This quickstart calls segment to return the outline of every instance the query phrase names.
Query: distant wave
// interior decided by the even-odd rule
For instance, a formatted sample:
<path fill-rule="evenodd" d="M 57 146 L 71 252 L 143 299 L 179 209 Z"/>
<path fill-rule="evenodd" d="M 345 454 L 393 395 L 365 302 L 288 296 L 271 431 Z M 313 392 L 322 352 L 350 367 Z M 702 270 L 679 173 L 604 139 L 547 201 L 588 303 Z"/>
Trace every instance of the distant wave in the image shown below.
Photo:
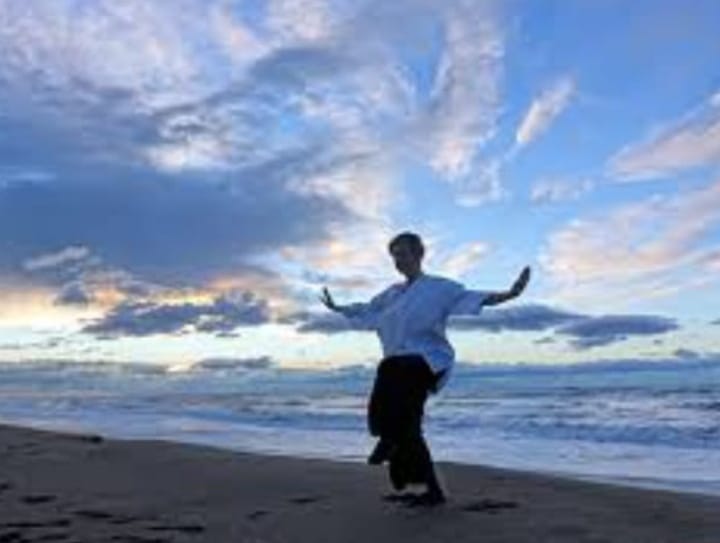
<path fill-rule="evenodd" d="M 271 371 L 278 373 L 293 375 L 366 376 L 374 373 L 373 365 L 352 364 L 335 366 L 331 368 L 317 367 L 289 368 L 275 362 L 269 356 L 255 358 L 212 358 L 189 362 L 161 363 L 140 362 L 88 361 L 45 359 L 11 362 L 0 362 L 0 372 L 34 371 L 39 372 L 120 372 L 130 374 L 165 374 L 182 373 Z M 661 371 L 696 370 L 720 368 L 720 357 L 706 357 L 708 358 L 647 360 L 637 359 L 603 360 L 572 363 L 527 363 L 523 362 L 507 363 L 458 362 L 454 370 L 456 374 L 504 375 L 509 374 L 588 373 L 614 371 Z"/>
<path fill-rule="evenodd" d="M 587 373 L 613 371 L 668 371 L 716 368 L 720 368 L 720 358 L 680 359 L 670 359 L 649 360 L 637 359 L 597 360 L 584 362 L 564 363 L 482 363 L 460 362 L 456 364 L 455 372 L 489 374 L 530 373 Z"/>

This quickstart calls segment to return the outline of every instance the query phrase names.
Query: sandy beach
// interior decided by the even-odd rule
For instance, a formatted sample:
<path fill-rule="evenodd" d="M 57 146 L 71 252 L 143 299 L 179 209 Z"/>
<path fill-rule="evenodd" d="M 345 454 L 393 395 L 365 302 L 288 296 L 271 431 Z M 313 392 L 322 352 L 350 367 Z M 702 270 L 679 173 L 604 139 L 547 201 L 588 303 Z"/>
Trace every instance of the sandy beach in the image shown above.
<path fill-rule="evenodd" d="M 245 454 L 206 447 L 155 441 L 119 441 L 91 435 L 53 433 L 0 425 L 0 542 L 194 542 L 198 543 L 263 542 L 452 542 L 685 543 L 720 543 L 720 498 L 699 495 L 643 490 L 471 466 L 441 464 L 440 469 L 451 493 L 449 503 L 433 509 L 413 508 L 381 498 L 389 492 L 383 469 L 358 464 Z"/>

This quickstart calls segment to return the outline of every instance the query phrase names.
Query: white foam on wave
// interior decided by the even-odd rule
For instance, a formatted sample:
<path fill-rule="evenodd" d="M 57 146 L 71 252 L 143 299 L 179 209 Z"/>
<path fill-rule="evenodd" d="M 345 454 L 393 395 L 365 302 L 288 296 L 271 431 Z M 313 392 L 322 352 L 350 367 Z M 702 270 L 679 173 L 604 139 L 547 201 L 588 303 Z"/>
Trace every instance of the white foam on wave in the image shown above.
<path fill-rule="evenodd" d="M 720 428 L 715 407 L 720 399 L 720 366 L 671 366 L 625 369 L 622 365 L 589 370 L 567 368 L 539 369 L 459 367 L 452 384 L 428 405 L 428 435 L 439 459 L 549 472 L 560 464 L 567 473 L 584 477 L 652 481 L 662 485 L 710 486 L 716 484 L 720 468 Z M 327 371 L 287 370 L 263 362 L 219 360 L 176 366 L 57 362 L 49 364 L 0 364 L 0 421 L 67 431 L 92 431 L 115 437 L 158 438 L 214 445 L 231 449 L 329 458 L 362 459 L 368 449 L 364 411 L 373 371 L 365 367 Z"/>

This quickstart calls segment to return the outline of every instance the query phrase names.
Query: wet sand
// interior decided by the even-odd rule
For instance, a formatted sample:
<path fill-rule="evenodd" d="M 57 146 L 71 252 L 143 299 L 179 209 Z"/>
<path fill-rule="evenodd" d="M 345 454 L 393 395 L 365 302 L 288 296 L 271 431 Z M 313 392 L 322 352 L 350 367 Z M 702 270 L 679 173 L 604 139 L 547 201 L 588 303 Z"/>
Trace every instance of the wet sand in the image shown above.
<path fill-rule="evenodd" d="M 358 464 L 246 454 L 207 447 L 164 442 L 112 440 L 93 435 L 61 434 L 0 425 L 0 543 L 55 541 L 74 543 L 117 542 L 154 543 L 172 542 L 219 543 L 329 542 L 397 543 L 401 542 L 614 543 L 720 543 L 720 497 L 638 489 L 473 466 L 441 464 L 439 468 L 450 491 L 449 503 L 435 508 L 412 508 L 400 502 L 382 500 L 389 491 L 384 469 Z"/>

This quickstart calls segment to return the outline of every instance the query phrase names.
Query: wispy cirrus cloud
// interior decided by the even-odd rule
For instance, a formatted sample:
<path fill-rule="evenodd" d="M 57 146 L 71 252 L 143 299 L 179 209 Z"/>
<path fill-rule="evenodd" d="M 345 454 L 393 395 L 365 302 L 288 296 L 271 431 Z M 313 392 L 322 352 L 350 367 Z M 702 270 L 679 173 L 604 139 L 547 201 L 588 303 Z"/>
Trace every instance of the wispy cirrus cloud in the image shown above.
<path fill-rule="evenodd" d="M 85 259 L 89 254 L 87 247 L 77 246 L 70 246 L 53 253 L 34 257 L 29 259 L 23 263 L 23 267 L 28 271 L 35 271 L 49 268 L 53 268 L 67 263 Z"/>
<path fill-rule="evenodd" d="M 505 54 L 501 31 L 486 9 L 475 9 L 470 2 L 458 2 L 448 13 L 446 21 L 445 49 L 439 65 L 432 97 L 432 106 L 427 119 L 432 166 L 452 180 L 465 181 L 469 185 L 461 188 L 472 190 L 472 179 L 474 167 L 481 146 L 494 136 L 500 109 L 500 78 L 502 74 L 502 61 Z"/>
<path fill-rule="evenodd" d="M 490 244 L 483 242 L 472 242 L 463 245 L 455 249 L 453 253 L 444 258 L 438 265 L 439 271 L 444 275 L 452 277 L 460 277 L 467 273 L 476 266 L 488 255 L 491 250 Z"/>
<path fill-rule="evenodd" d="M 626 204 L 591 218 L 577 219 L 551 235 L 541 255 L 542 265 L 560 290 L 556 294 L 566 300 L 594 299 L 599 302 L 631 301 L 649 297 L 673 294 L 684 288 L 693 288 L 713 279 L 694 272 L 691 278 L 676 279 L 674 275 L 692 269 L 711 258 L 719 249 L 705 238 L 720 222 L 720 181 L 716 181 L 703 188 L 670 196 L 654 196 L 633 204 Z"/>
<path fill-rule="evenodd" d="M 595 184 L 591 179 L 585 178 L 579 179 L 541 179 L 532 186 L 530 196 L 531 201 L 535 203 L 557 203 L 578 200 L 590 192 L 594 188 Z"/>
<path fill-rule="evenodd" d="M 692 168 L 720 164 L 720 101 L 715 94 L 678 120 L 656 129 L 642 141 L 630 144 L 619 151 L 609 162 L 609 169 L 612 175 L 623 181 L 632 181 L 667 177 L 675 173 Z"/>
<path fill-rule="evenodd" d="M 542 92 L 538 97 L 534 99 L 524 117 L 515 135 L 516 146 L 520 148 L 528 145 L 540 136 L 562 112 L 569 104 L 575 90 L 575 81 L 569 77 L 564 77 L 557 80 Z"/>

